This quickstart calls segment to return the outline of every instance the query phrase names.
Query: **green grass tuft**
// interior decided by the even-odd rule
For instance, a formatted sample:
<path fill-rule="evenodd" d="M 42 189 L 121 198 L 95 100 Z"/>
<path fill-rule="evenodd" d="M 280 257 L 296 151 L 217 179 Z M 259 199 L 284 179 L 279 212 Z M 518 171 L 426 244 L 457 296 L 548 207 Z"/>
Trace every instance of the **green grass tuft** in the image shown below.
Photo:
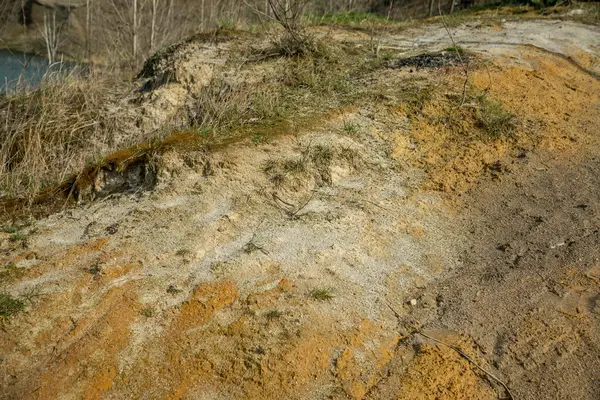
<path fill-rule="evenodd" d="M 18 313 L 24 309 L 25 305 L 23 301 L 15 298 L 10 295 L 6 293 L 0 293 L 0 318 L 5 319 L 9 318 L 9 317 Z"/>
<path fill-rule="evenodd" d="M 312 290 L 309 294 L 312 299 L 320 301 L 328 301 L 333 299 L 334 297 L 331 291 L 331 289 L 327 288 L 317 288 Z"/>

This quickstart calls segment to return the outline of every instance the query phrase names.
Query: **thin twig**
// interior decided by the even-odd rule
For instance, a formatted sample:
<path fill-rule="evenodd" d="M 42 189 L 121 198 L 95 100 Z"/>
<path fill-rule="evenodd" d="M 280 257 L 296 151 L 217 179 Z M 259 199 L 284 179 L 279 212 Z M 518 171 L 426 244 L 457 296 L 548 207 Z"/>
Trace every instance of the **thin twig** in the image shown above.
<path fill-rule="evenodd" d="M 463 89 L 461 103 L 457 108 L 462 107 L 465 101 L 466 97 L 466 91 L 469 78 L 468 66 L 463 60 L 462 56 L 461 56 L 459 48 L 452 35 L 448 27 L 446 22 L 445 17 L 441 10 L 440 1 L 438 0 L 438 10 L 444 27 L 452 43 L 453 43 L 454 49 L 462 66 L 465 73 L 465 80 L 463 84 Z"/>
<path fill-rule="evenodd" d="M 414 332 L 435 342 L 443 345 L 453 350 L 486 374 L 488 376 L 503 386 L 509 396 L 510 400 L 516 400 L 516 399 L 511 392 L 506 383 L 487 370 L 482 367 L 466 354 L 459 348 L 432 337 L 421 332 Z"/>
<path fill-rule="evenodd" d="M 600 285 L 600 278 L 592 275 L 588 273 L 587 275 L 586 273 L 586 277 L 587 277 L 596 283 Z"/>
<path fill-rule="evenodd" d="M 313 191 L 310 197 L 303 205 L 289 216 L 293 218 L 296 217 L 298 213 L 304 209 L 310 202 L 313 199 L 315 192 Z"/>
<path fill-rule="evenodd" d="M 273 193 L 273 195 L 274 199 L 278 200 L 282 203 L 288 206 L 293 208 L 294 206 L 294 205 L 290 203 L 285 201 L 279 197 L 276 193 Z"/>

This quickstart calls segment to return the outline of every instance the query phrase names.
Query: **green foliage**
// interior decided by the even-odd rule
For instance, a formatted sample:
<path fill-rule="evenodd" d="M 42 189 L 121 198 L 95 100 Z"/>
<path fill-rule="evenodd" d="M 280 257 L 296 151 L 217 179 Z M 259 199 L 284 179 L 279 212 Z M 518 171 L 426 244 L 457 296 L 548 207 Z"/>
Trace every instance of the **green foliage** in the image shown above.
<path fill-rule="evenodd" d="M 309 294 L 312 299 L 320 301 L 328 301 L 334 298 L 333 293 L 332 295 L 331 289 L 327 288 L 317 288 L 312 290 L 311 290 Z"/>
<path fill-rule="evenodd" d="M 258 145 L 262 143 L 266 142 L 266 138 L 264 136 L 260 135 L 255 135 L 252 139 L 252 141 L 254 145 Z"/>
<path fill-rule="evenodd" d="M 9 318 L 11 316 L 16 314 L 24 309 L 25 305 L 23 301 L 15 298 L 10 295 L 6 293 L 0 293 L 0 318 L 5 319 Z"/>
<path fill-rule="evenodd" d="M 328 14 L 321 17 L 312 17 L 312 23 L 316 24 L 348 26 L 360 26 L 372 23 L 383 23 L 386 21 L 386 17 L 381 15 L 376 14 L 353 11 L 351 12 L 344 12 Z"/>
<path fill-rule="evenodd" d="M 350 134 L 354 134 L 358 132 L 359 128 L 360 127 L 356 124 L 345 120 L 342 128 L 345 133 Z"/>
<path fill-rule="evenodd" d="M 458 45 L 455 46 L 452 46 L 445 49 L 445 51 L 455 53 L 457 53 L 461 55 L 465 54 L 465 49 Z"/>
<path fill-rule="evenodd" d="M 26 240 L 27 236 L 27 234 L 23 232 L 19 231 L 17 231 L 10 236 L 9 240 L 12 242 L 18 242 Z"/>

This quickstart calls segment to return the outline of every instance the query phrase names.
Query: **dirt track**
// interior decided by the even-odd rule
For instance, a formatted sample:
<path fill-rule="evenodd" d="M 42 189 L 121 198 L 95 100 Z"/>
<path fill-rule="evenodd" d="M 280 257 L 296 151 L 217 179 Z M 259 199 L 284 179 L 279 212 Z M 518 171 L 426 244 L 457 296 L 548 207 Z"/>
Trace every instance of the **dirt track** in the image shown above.
<path fill-rule="evenodd" d="M 151 194 L 112 197 L 39 220 L 22 247 L 3 239 L 5 271 L 4 289 L 17 296 L 33 288 L 40 293 L 25 312 L 3 322 L 0 338 L 1 398 L 182 398 L 205 399 L 255 398 L 492 399 L 509 395 L 501 385 L 477 368 L 473 361 L 507 384 L 515 399 L 600 399 L 600 142 L 600 83 L 597 78 L 600 34 L 591 28 L 564 21 L 508 23 L 503 27 L 460 27 L 454 39 L 486 62 L 471 72 L 470 84 L 492 96 L 520 118 L 516 140 L 484 140 L 452 136 L 451 124 L 442 118 L 450 109 L 442 92 L 427 103 L 420 114 L 409 118 L 402 102 L 402 82 L 410 75 L 433 80 L 437 87 L 462 87 L 461 67 L 431 70 L 386 69 L 369 78 L 383 86 L 380 102 L 360 104 L 323 117 L 312 129 L 257 145 L 242 142 L 210 154 L 170 152 L 161 157 L 157 187 Z M 440 50 L 450 45 L 442 27 L 385 38 L 384 45 L 415 50 Z M 290 160 L 306 160 L 306 168 L 292 173 L 285 169 Z M 359 32 L 333 32 L 345 40 L 365 41 Z M 460 348 L 472 361 L 421 334 Z M 499 34 L 512 45 L 496 45 Z M 356 128 L 352 134 L 343 131 L 350 121 Z M 333 296 L 328 300 L 315 294 L 316 289 Z"/>

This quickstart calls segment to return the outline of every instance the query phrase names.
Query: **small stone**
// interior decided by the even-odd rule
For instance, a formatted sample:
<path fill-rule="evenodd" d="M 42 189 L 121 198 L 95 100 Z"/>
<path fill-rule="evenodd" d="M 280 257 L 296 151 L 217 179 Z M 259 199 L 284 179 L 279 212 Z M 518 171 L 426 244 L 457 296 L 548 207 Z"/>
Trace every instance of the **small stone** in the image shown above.
<path fill-rule="evenodd" d="M 415 299 L 411 299 L 410 301 L 410 305 L 412 306 L 416 306 L 417 304 L 417 300 Z"/>

